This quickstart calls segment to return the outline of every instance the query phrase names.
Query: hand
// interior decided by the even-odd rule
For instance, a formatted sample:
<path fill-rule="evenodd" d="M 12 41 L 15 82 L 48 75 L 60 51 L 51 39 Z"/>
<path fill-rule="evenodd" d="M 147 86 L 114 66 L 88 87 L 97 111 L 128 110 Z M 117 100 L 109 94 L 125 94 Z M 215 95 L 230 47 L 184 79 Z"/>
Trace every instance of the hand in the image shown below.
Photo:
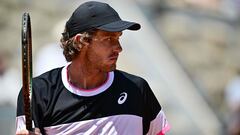
<path fill-rule="evenodd" d="M 35 128 L 34 131 L 28 131 L 27 129 L 21 130 L 16 132 L 16 135 L 41 135 L 40 129 L 39 128 Z"/>

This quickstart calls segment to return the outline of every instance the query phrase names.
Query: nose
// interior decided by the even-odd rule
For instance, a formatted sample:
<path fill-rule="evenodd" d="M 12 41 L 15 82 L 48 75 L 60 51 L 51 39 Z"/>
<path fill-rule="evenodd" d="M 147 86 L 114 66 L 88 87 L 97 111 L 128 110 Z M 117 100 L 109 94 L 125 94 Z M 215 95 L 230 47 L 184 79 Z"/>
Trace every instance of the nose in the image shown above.
<path fill-rule="evenodd" d="M 122 47 L 119 41 L 117 41 L 114 45 L 114 52 L 120 53 L 121 51 L 122 53 Z"/>

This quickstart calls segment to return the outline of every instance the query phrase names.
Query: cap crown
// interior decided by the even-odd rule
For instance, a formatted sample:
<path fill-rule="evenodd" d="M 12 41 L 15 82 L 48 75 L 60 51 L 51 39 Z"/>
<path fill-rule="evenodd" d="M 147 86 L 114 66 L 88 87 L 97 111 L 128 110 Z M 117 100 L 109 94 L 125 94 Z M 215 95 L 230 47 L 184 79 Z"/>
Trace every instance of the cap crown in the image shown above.
<path fill-rule="evenodd" d="M 96 28 L 102 25 L 113 22 L 121 20 L 121 19 L 118 14 L 112 7 L 105 3 L 90 1 L 91 2 L 87 2 L 79 6 L 73 13 L 69 20 L 67 21 L 66 26 L 66 31 L 68 32 L 69 36 L 70 37 L 71 37 L 78 33 L 94 28 Z"/>

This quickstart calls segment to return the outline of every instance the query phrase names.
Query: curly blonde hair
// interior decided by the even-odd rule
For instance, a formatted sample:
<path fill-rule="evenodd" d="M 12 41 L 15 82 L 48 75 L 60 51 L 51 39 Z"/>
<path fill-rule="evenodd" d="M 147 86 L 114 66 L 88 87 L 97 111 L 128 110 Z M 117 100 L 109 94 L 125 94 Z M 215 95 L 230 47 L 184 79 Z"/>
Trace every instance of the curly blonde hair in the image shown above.
<path fill-rule="evenodd" d="M 63 34 L 62 32 L 62 36 L 60 40 L 61 44 L 60 45 L 62 49 L 63 47 L 63 53 L 67 62 L 70 62 L 71 61 L 79 54 L 82 47 L 82 43 L 80 43 L 84 40 L 89 41 L 87 42 L 91 42 L 91 38 L 94 34 L 96 31 L 96 29 L 93 29 L 89 30 L 85 32 L 84 32 L 78 34 L 81 34 L 80 42 L 79 42 L 75 40 L 74 41 L 74 36 L 69 38 L 69 37 L 66 36 L 66 31 L 65 29 Z"/>

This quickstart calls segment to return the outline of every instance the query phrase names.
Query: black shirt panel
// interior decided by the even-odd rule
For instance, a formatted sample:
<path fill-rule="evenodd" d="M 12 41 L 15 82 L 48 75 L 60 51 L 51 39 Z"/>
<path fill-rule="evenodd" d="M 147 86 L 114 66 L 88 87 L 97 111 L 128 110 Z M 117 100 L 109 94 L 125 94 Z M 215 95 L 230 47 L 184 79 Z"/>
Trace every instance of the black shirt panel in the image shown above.
<path fill-rule="evenodd" d="M 161 109 L 161 107 L 148 84 L 145 80 L 140 77 L 133 75 L 127 73 L 122 71 L 116 70 L 114 72 L 114 80 L 111 86 L 105 91 L 97 95 L 88 97 L 80 96 L 72 93 L 64 87 L 61 77 L 62 68 L 56 68 L 37 77 L 33 79 L 33 96 L 32 100 L 33 106 L 33 117 L 35 126 L 40 128 L 42 133 L 44 133 L 42 128 L 46 127 L 68 123 L 93 119 L 116 115 L 126 114 L 135 115 L 143 118 L 143 131 L 145 135 L 148 132 L 150 123 L 157 115 Z M 19 93 L 18 101 L 17 116 L 23 115 L 23 107 L 21 106 L 23 98 L 20 96 L 21 92 Z M 119 104 L 119 99 L 123 93 L 128 96 L 123 104 Z"/>

